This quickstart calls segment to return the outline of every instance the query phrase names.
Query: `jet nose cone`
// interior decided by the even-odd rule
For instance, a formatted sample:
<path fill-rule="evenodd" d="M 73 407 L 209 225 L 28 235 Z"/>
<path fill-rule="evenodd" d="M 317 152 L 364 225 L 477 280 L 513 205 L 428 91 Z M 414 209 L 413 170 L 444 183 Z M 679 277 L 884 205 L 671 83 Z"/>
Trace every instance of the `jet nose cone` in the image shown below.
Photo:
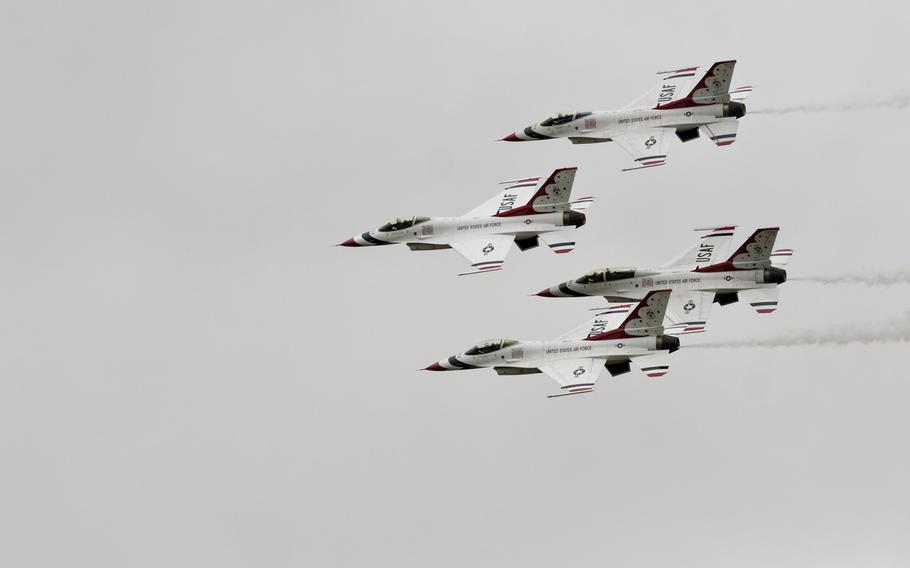
<path fill-rule="evenodd" d="M 353 247 L 355 247 L 362 246 L 355 242 L 353 238 L 350 238 L 345 241 L 335 246 Z"/>
<path fill-rule="evenodd" d="M 544 297 L 550 297 L 548 298 L 556 297 L 549 288 L 547 288 L 543 290 L 534 295 Z"/>
<path fill-rule="evenodd" d="M 508 141 L 513 142 L 518 141 L 522 141 L 521 139 L 517 137 L 516 132 L 515 134 L 514 132 L 510 134 L 501 139 L 501 141 Z"/>
<path fill-rule="evenodd" d="M 434 371 L 445 371 L 446 369 L 441 366 L 438 362 L 435 362 L 421 370 Z"/>

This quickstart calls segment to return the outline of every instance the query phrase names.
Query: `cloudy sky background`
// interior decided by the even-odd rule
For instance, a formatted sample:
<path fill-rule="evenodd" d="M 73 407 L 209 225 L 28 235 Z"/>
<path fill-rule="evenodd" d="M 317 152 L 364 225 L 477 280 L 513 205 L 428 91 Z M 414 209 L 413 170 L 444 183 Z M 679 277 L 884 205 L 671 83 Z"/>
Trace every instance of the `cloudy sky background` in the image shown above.
<path fill-rule="evenodd" d="M 543 376 L 497 377 L 490 371 L 424 374 L 414 370 L 486 337 L 547 338 L 588 318 L 586 300 L 547 300 L 526 295 L 601 265 L 658 265 L 693 241 L 692 227 L 721 223 L 782 226 L 779 244 L 797 249 L 789 274 L 815 276 L 907 267 L 906 109 L 746 116 L 734 146 L 718 149 L 704 140 L 672 147 L 668 167 L 621 174 L 628 157 L 614 145 L 573 146 L 564 141 L 507 145 L 494 140 L 557 111 L 619 108 L 652 86 L 660 69 L 738 58 L 734 83 L 755 86 L 749 109 L 882 100 L 910 89 L 906 70 L 908 6 L 891 2 L 834 8 L 830 3 L 424 3 L 38 2 L 7 6 L 0 27 L 4 80 L 0 145 L 0 289 L 0 564 L 11 566 L 418 566 L 600 564 L 647 566 L 903 566 L 910 560 L 907 344 L 678 351 L 669 377 L 654 382 L 636 373 L 602 381 L 594 395 L 548 401 L 553 384 Z M 542 174 L 561 166 L 579 166 L 575 192 L 598 197 L 572 255 L 514 251 L 502 272 L 459 279 L 465 262 L 453 251 L 414 253 L 402 247 L 361 250 L 330 246 L 396 216 L 461 214 L 495 193 L 498 180 Z M 876 288 L 789 282 L 776 315 L 761 319 L 741 304 L 715 310 L 710 333 L 684 343 L 773 337 L 788 330 L 863 328 L 910 310 L 906 285 Z"/>

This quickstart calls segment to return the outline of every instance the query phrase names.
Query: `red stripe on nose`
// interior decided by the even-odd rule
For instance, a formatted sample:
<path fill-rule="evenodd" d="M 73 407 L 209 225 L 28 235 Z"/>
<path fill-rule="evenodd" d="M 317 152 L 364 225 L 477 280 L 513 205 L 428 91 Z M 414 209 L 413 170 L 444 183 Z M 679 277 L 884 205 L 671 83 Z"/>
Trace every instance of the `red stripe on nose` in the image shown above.
<path fill-rule="evenodd" d="M 350 238 L 345 241 L 341 243 L 340 243 L 336 246 L 355 247 L 363 246 L 355 242 L 353 238 Z"/>
<path fill-rule="evenodd" d="M 514 133 L 512 133 L 501 139 L 501 141 L 523 141 Z"/>
<path fill-rule="evenodd" d="M 444 368 L 437 362 L 435 362 L 430 365 L 423 369 L 423 370 L 432 371 L 443 371 L 448 370 Z"/>
<path fill-rule="evenodd" d="M 549 288 L 541 291 L 536 294 L 537 296 L 546 297 L 555 297 L 553 293 L 551 292 Z"/>

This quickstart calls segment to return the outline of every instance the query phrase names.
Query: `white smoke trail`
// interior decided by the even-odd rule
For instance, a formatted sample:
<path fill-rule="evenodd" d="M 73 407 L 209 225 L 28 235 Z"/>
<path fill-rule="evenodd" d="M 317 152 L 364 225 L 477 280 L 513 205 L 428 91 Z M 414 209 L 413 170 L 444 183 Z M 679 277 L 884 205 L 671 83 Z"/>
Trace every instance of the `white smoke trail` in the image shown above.
<path fill-rule="evenodd" d="M 803 112 L 811 113 L 826 112 L 847 112 L 861 110 L 888 109 L 905 109 L 910 108 L 910 92 L 900 92 L 887 99 L 875 101 L 859 101 L 836 104 L 809 104 L 752 110 L 748 110 L 748 114 L 785 114 Z"/>
<path fill-rule="evenodd" d="M 776 337 L 757 339 L 706 343 L 686 346 L 688 348 L 735 348 L 750 347 L 767 348 L 801 346 L 845 345 L 855 343 L 866 344 L 902 342 L 910 342 L 910 312 L 906 312 L 901 318 L 872 323 L 843 325 L 820 329 L 811 329 L 786 332 Z"/>
<path fill-rule="evenodd" d="M 788 278 L 788 281 L 797 281 L 812 282 L 824 284 L 861 284 L 873 286 L 891 286 L 903 284 L 910 284 L 910 270 L 901 270 L 903 271 L 868 273 L 857 273 L 828 276 L 810 277 L 800 277 Z"/>

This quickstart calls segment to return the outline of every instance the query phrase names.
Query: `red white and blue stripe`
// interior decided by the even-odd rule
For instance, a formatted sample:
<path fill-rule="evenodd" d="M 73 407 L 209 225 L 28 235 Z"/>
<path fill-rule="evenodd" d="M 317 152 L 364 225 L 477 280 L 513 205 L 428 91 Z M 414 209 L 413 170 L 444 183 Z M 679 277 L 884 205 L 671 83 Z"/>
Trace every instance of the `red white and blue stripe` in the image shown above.
<path fill-rule="evenodd" d="M 754 88 L 751 86 L 741 86 L 729 92 L 731 99 L 736 100 L 741 100 L 747 98 Z"/>
<path fill-rule="evenodd" d="M 585 196 L 587 197 L 582 197 L 575 200 L 570 203 L 570 208 L 579 211 L 585 211 L 592 205 L 594 201 L 594 197 L 590 196 Z"/>
<path fill-rule="evenodd" d="M 750 302 L 750 304 L 757 313 L 762 314 L 767 314 L 772 313 L 777 310 L 778 305 L 778 301 L 758 301 L 754 302 Z"/>
<path fill-rule="evenodd" d="M 583 394 L 592 392 L 594 387 L 595 383 L 581 383 L 577 384 L 567 385 L 560 388 L 565 391 L 555 395 L 549 395 L 548 398 L 553 398 L 571 395 Z"/>
<path fill-rule="evenodd" d="M 789 261 L 793 254 L 793 249 L 775 249 L 770 256 L 770 260 L 771 260 L 773 264 L 785 264 Z"/>
<path fill-rule="evenodd" d="M 735 225 L 732 226 L 718 227 L 710 230 L 709 234 L 703 236 L 702 239 L 709 238 L 719 237 L 732 236 L 736 227 Z"/>
<path fill-rule="evenodd" d="M 575 248 L 575 241 L 566 242 L 552 243 L 548 245 L 554 252 L 558 254 L 562 254 L 570 252 Z"/>
<path fill-rule="evenodd" d="M 669 369 L 669 365 L 657 365 L 655 366 L 642 367 L 641 370 L 649 377 L 655 378 L 663 376 L 668 373 Z"/>
<path fill-rule="evenodd" d="M 597 315 L 628 314 L 636 304 L 617 304 L 610 306 L 603 311 L 599 312 Z"/>
<path fill-rule="evenodd" d="M 718 146 L 724 146 L 734 143 L 736 136 L 736 132 L 732 133 L 727 133 L 716 135 L 710 136 L 710 139 Z"/>
<path fill-rule="evenodd" d="M 693 333 L 700 333 L 705 331 L 706 325 L 706 321 L 691 321 L 689 322 L 682 322 L 666 327 L 664 333 L 671 335 L 677 335 Z"/>

